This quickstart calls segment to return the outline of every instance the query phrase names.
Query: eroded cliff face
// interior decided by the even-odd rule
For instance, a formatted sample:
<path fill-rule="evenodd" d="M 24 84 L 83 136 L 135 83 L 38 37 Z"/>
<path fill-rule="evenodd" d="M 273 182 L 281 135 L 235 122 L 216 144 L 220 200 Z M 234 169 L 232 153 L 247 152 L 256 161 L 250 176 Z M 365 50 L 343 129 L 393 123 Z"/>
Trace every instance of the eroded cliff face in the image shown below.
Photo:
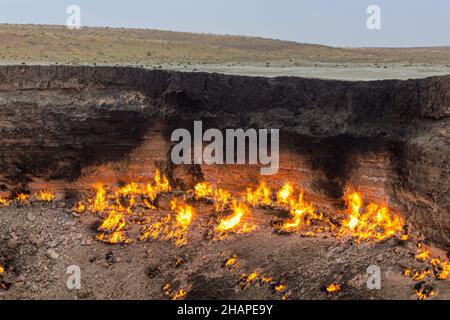
<path fill-rule="evenodd" d="M 175 128 L 193 129 L 193 120 L 203 120 L 203 128 L 280 128 L 280 169 L 277 175 L 266 178 L 271 183 L 289 180 L 304 188 L 309 199 L 325 209 L 338 205 L 345 187 L 353 185 L 374 200 L 386 200 L 405 215 L 409 225 L 431 241 L 448 248 L 450 239 L 450 76 L 406 81 L 348 82 L 292 78 L 257 78 L 198 73 L 183 73 L 112 67 L 63 67 L 12 66 L 0 68 L 0 188 L 5 194 L 22 188 L 31 191 L 45 188 L 56 191 L 59 197 L 69 197 L 99 181 L 110 183 L 131 179 L 147 179 L 157 167 L 162 169 L 179 188 L 190 188 L 197 180 L 204 179 L 238 192 L 262 179 L 257 166 L 228 165 L 224 166 L 192 165 L 175 166 L 170 162 L 171 134 Z"/>

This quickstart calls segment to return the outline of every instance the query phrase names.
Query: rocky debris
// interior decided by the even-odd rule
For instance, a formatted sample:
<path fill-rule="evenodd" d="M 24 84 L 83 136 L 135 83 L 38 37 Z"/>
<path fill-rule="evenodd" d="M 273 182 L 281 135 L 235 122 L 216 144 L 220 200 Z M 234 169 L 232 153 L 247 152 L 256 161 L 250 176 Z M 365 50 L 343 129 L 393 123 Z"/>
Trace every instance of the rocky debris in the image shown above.
<path fill-rule="evenodd" d="M 59 258 L 59 254 L 54 250 L 52 249 L 48 249 L 46 252 L 46 256 L 51 259 L 57 259 Z"/>
<path fill-rule="evenodd" d="M 79 220 L 90 219 L 86 216 L 77 218 L 58 208 L 39 208 L 31 206 L 22 208 L 0 208 L 3 223 L 0 228 L 0 245 L 0 263 L 7 263 L 6 273 L 0 281 L 7 289 L 0 289 L 0 299 L 22 299 L 162 299 L 161 288 L 171 282 L 175 291 L 186 290 L 187 298 L 265 299 L 417 299 L 414 288 L 415 282 L 401 275 L 405 266 L 414 267 L 415 259 L 416 246 L 394 241 L 385 241 L 378 243 L 359 244 L 332 238 L 303 238 L 296 234 L 280 235 L 272 232 L 268 221 L 256 231 L 247 235 L 238 235 L 218 241 L 198 236 L 181 249 L 170 243 L 162 241 L 138 242 L 125 246 L 113 246 L 92 240 L 97 232 L 84 222 L 74 231 L 69 232 L 62 226 L 71 221 L 77 226 Z M 436 281 L 431 288 L 425 286 L 416 288 L 425 295 L 433 294 L 427 299 L 448 299 L 450 295 L 450 281 Z M 366 290 L 367 267 L 372 264 L 380 266 L 382 273 L 382 290 Z M 72 265 L 80 266 L 82 285 L 81 290 L 68 290 L 66 286 L 67 276 L 66 269 Z M 331 283 L 342 284 L 342 289 L 332 294 L 322 291 Z M 28 211 L 40 217 L 32 224 L 26 225 Z M 201 230 L 208 222 L 199 217 L 194 222 Z M 236 267 L 224 267 L 230 256 L 235 258 Z M 19 244 L 12 249 L 7 245 L 9 239 L 15 239 Z M 81 242 L 88 239 L 93 242 L 90 246 L 80 246 Z M 241 278 L 249 281 L 250 285 L 239 286 Z M 253 281 L 249 279 L 254 273 L 258 274 Z"/>
<path fill-rule="evenodd" d="M 33 222 L 36 220 L 36 216 L 31 212 L 29 212 L 28 211 L 27 216 L 28 221 Z"/>
<path fill-rule="evenodd" d="M 111 265 L 117 262 L 117 260 L 112 251 L 109 251 L 109 252 L 105 254 L 105 260 L 109 266 L 110 265 Z"/>

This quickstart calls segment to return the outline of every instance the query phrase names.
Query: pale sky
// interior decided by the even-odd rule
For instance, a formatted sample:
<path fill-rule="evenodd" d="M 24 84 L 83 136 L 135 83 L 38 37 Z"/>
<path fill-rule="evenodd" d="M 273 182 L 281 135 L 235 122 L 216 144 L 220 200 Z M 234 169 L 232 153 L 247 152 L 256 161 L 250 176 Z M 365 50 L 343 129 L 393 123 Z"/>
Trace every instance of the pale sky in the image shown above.
<path fill-rule="evenodd" d="M 450 45 L 450 0 L 276 0 L 130 0 L 124 1 L 98 0 L 0 0 L 0 23 L 65 24 L 67 18 L 66 9 L 69 4 L 80 5 L 82 25 L 95 26 L 146 28 L 180 31 L 257 36 L 308 43 L 313 43 L 337 46 L 387 46 L 394 47 Z M 369 5 L 378 5 L 381 9 L 381 30 L 371 31 L 366 28 L 367 15 L 366 10 Z"/>

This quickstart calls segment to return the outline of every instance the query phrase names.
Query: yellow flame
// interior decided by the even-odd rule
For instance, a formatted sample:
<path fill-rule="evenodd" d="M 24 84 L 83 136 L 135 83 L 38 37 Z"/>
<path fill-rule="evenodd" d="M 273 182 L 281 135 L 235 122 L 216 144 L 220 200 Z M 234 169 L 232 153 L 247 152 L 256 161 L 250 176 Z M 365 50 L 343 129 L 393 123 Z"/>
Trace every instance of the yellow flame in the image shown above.
<path fill-rule="evenodd" d="M 275 292 L 280 292 L 284 290 L 285 289 L 285 285 L 283 284 L 279 284 L 274 287 Z"/>
<path fill-rule="evenodd" d="M 435 271 L 436 275 L 436 278 L 440 280 L 444 280 L 448 278 L 450 274 L 450 265 L 449 261 L 441 261 L 440 259 L 434 258 L 436 259 L 432 259 L 430 263 L 433 267 Z"/>
<path fill-rule="evenodd" d="M 315 210 L 312 204 L 305 203 L 303 196 L 303 189 L 299 194 L 297 201 L 291 200 L 290 203 L 290 211 L 292 218 L 288 221 L 282 224 L 281 230 L 286 231 L 291 231 L 299 229 L 301 226 L 303 221 L 307 218 L 306 215 L 313 215 Z"/>
<path fill-rule="evenodd" d="M 9 206 L 11 203 L 11 201 L 7 199 L 0 196 L 0 206 Z"/>
<path fill-rule="evenodd" d="M 92 212 L 96 213 L 100 213 L 104 211 L 104 210 L 108 208 L 108 202 L 106 196 L 106 191 L 103 185 L 99 183 L 94 186 L 94 188 L 96 192 L 95 198 L 91 201 L 91 206 L 90 208 Z"/>
<path fill-rule="evenodd" d="M 106 231 L 114 231 L 112 230 L 118 231 L 122 230 L 126 225 L 126 223 L 122 214 L 113 210 L 111 210 L 108 215 L 106 219 L 101 223 L 100 229 Z"/>
<path fill-rule="evenodd" d="M 248 207 L 241 203 L 237 203 L 237 201 L 234 201 L 232 205 L 232 209 L 233 211 L 232 215 L 226 218 L 220 220 L 220 222 L 216 229 L 219 232 L 224 232 L 229 231 L 237 227 L 240 223 L 243 216 L 249 211 Z"/>
<path fill-rule="evenodd" d="M 249 205 L 254 206 L 262 205 L 266 206 L 270 206 L 271 205 L 271 201 L 270 197 L 271 193 L 270 187 L 269 189 L 266 183 L 267 182 L 261 182 L 255 190 L 251 188 L 247 188 L 247 192 L 245 198 L 246 201 Z"/>
<path fill-rule="evenodd" d="M 154 187 L 157 191 L 159 193 L 163 192 L 167 192 L 171 191 L 171 187 L 167 177 L 164 174 L 161 178 L 160 170 L 158 169 L 156 169 L 154 180 Z"/>
<path fill-rule="evenodd" d="M 175 214 L 175 218 L 170 214 L 158 221 L 149 223 L 143 227 L 140 237 L 140 240 L 144 240 L 148 238 L 166 240 L 173 240 L 177 246 L 182 246 L 187 244 L 187 232 L 195 213 L 194 208 L 174 198 L 171 202 L 171 209 Z"/>
<path fill-rule="evenodd" d="M 427 288 L 425 285 L 418 288 L 415 288 L 415 291 L 418 298 L 418 300 L 425 300 L 435 295 L 435 291 L 430 287 L 431 288 Z"/>
<path fill-rule="evenodd" d="M 38 194 L 34 195 L 42 201 L 45 202 L 49 202 L 53 201 L 56 197 L 56 196 L 53 192 L 45 190 L 43 190 L 38 193 Z"/>
<path fill-rule="evenodd" d="M 359 240 L 374 241 L 378 241 L 396 235 L 394 234 L 402 232 L 404 223 L 402 218 L 398 215 L 391 214 L 387 206 L 370 203 L 364 208 L 362 198 L 359 193 L 351 191 L 345 194 L 344 198 L 347 208 L 346 213 L 347 217 L 343 223 L 339 233 L 341 235 L 349 235 Z"/>
<path fill-rule="evenodd" d="M 176 214 L 176 219 L 180 227 L 187 227 L 190 225 L 193 215 L 194 209 L 190 206 L 186 204 L 182 203 L 179 203 L 175 197 L 171 202 L 171 208 Z"/>
<path fill-rule="evenodd" d="M 213 200 L 214 210 L 217 212 L 221 212 L 225 210 L 229 202 L 231 197 L 231 193 L 223 189 L 219 188 L 219 189 L 213 191 Z"/>
<path fill-rule="evenodd" d="M 77 213 L 83 213 L 87 210 L 86 205 L 82 202 L 81 201 L 79 202 L 74 206 L 73 210 Z"/>
<path fill-rule="evenodd" d="M 29 204 L 30 199 L 30 195 L 22 193 L 20 193 L 16 195 L 16 201 L 17 201 L 21 204 Z"/>
<path fill-rule="evenodd" d="M 343 287 L 339 284 L 332 283 L 327 286 L 326 290 L 328 293 L 332 293 L 340 291 L 342 288 Z"/>
<path fill-rule="evenodd" d="M 277 203 L 280 205 L 284 205 L 288 204 L 293 193 L 293 189 L 292 185 L 288 182 L 287 181 L 277 193 Z"/>
<path fill-rule="evenodd" d="M 237 256 L 235 255 L 231 257 L 226 261 L 224 266 L 230 268 L 236 265 L 237 261 Z"/>
<path fill-rule="evenodd" d="M 419 242 L 418 245 L 418 251 L 415 257 L 418 261 L 425 262 L 429 257 L 429 251 L 423 247 L 422 243 Z"/>
<path fill-rule="evenodd" d="M 128 244 L 132 242 L 132 240 L 126 237 L 123 231 L 115 231 L 113 232 L 108 234 L 106 233 L 102 233 L 96 236 L 96 239 L 99 241 L 111 244 L 117 244 L 121 243 L 124 244 Z"/>
<path fill-rule="evenodd" d="M 194 187 L 194 194 L 196 199 L 206 198 L 207 197 L 212 195 L 213 193 L 213 189 L 211 185 L 208 182 L 204 181 L 206 182 L 201 182 L 197 183 Z"/>

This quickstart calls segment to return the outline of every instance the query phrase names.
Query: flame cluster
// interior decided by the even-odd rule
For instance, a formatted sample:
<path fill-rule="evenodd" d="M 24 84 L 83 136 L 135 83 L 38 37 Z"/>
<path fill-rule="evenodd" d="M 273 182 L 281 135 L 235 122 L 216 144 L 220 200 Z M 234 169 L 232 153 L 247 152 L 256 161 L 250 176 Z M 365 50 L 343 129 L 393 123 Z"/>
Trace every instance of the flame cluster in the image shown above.
<path fill-rule="evenodd" d="M 81 201 L 76 204 L 73 209 L 77 213 L 84 213 L 89 211 L 100 216 L 102 220 L 98 229 L 100 232 L 96 237 L 97 240 L 107 243 L 115 244 L 119 243 L 130 244 L 133 240 L 127 237 L 126 232 L 129 220 L 142 213 L 142 207 L 149 209 L 156 209 L 154 202 L 160 193 L 168 192 L 172 189 L 166 176 L 161 176 L 160 171 L 157 169 L 155 175 L 151 181 L 147 183 L 138 183 L 133 181 L 114 189 L 108 188 L 100 183 L 94 185 L 94 196 L 86 201 Z"/>
<path fill-rule="evenodd" d="M 422 263 L 421 268 L 408 268 L 403 271 L 402 275 L 409 278 L 417 282 L 414 287 L 414 290 L 418 300 L 425 300 L 437 295 L 433 285 L 427 282 L 434 280 L 444 280 L 449 279 L 450 271 L 450 262 L 447 260 L 442 260 L 439 258 L 433 257 L 428 249 L 423 246 L 422 242 L 417 242 L 417 251 L 415 255 L 416 260 Z"/>
<path fill-rule="evenodd" d="M 181 246 L 186 245 L 188 241 L 187 239 L 188 229 L 192 221 L 195 211 L 193 207 L 175 198 L 171 200 L 171 209 L 172 213 L 164 217 L 158 221 L 151 221 L 143 226 L 139 240 L 145 240 L 149 238 L 154 239 L 169 240 L 173 240 L 177 246 Z"/>
<path fill-rule="evenodd" d="M 438 258 L 432 257 L 428 249 L 423 246 L 422 242 L 417 243 L 417 252 L 415 256 L 416 260 L 425 264 L 426 266 L 422 269 L 414 269 L 408 268 L 403 271 L 403 275 L 410 278 L 415 281 L 421 281 L 415 285 L 415 290 L 418 300 L 424 300 L 433 296 L 435 293 L 433 286 L 431 284 L 427 284 L 426 281 L 430 279 L 443 280 L 449 279 L 450 271 L 450 261 L 444 261 Z"/>
<path fill-rule="evenodd" d="M 172 300 L 180 300 L 184 299 L 187 294 L 187 291 L 184 289 L 177 290 L 173 290 L 172 286 L 168 283 L 167 283 L 163 285 L 162 289 L 163 295 L 167 297 Z"/>
<path fill-rule="evenodd" d="M 281 300 L 284 300 L 288 298 L 291 292 L 287 291 L 286 285 L 270 276 L 264 275 L 257 271 L 253 271 L 249 273 L 240 274 L 240 266 L 236 255 L 232 255 L 224 262 L 223 267 L 226 268 L 236 275 L 238 275 L 239 279 L 237 282 L 237 286 L 242 290 L 246 290 L 253 285 L 266 286 L 270 286 L 274 294 L 279 295 Z"/>
<path fill-rule="evenodd" d="M 342 287 L 340 284 L 332 283 L 330 284 L 326 287 L 327 294 L 328 293 L 335 293 L 341 291 Z"/>
<path fill-rule="evenodd" d="M 214 188 L 211 184 L 206 181 L 197 183 L 194 187 L 194 195 L 196 200 L 202 200 L 202 199 L 211 201 L 213 203 L 214 211 L 217 212 L 222 212 L 229 208 L 231 201 L 230 201 L 232 197 L 230 192 L 221 188 Z"/>
<path fill-rule="evenodd" d="M 339 236 L 347 235 L 356 238 L 357 240 L 374 241 L 379 241 L 390 237 L 403 231 L 404 221 L 400 215 L 392 214 L 387 206 L 377 204 L 372 202 L 364 206 L 363 200 L 360 193 L 350 190 L 343 196 L 346 204 L 346 217 L 339 231 Z"/>
<path fill-rule="evenodd" d="M 53 192 L 46 190 L 42 190 L 31 195 L 27 193 L 21 192 L 17 193 L 14 197 L 10 199 L 0 196 L 0 207 L 6 207 L 14 204 L 22 206 L 30 205 L 33 201 L 40 202 L 53 202 L 57 196 Z"/>
<path fill-rule="evenodd" d="M 305 201 L 303 189 L 297 192 L 290 182 L 285 183 L 277 190 L 273 192 L 263 180 L 256 188 L 247 188 L 246 192 L 237 197 L 232 195 L 229 191 L 213 186 L 205 181 L 195 185 L 192 191 L 195 200 L 200 201 L 204 200 L 212 203 L 217 220 L 214 230 L 219 240 L 231 233 L 238 234 L 248 233 L 256 230 L 257 226 L 249 222 L 248 218 L 251 213 L 251 208 L 258 207 L 266 207 L 280 209 L 289 213 L 290 217 L 276 225 L 277 230 L 285 232 L 293 232 L 302 231 L 306 226 L 311 231 L 304 232 L 304 236 L 313 236 L 319 233 L 331 232 L 338 237 L 348 236 L 360 241 L 378 241 L 395 235 L 403 230 L 403 221 L 401 217 L 390 212 L 387 206 L 370 203 L 365 205 L 360 193 L 350 191 L 345 194 L 346 209 L 340 225 L 331 219 L 330 215 L 316 209 L 313 204 Z M 126 226 L 127 217 L 132 216 L 137 206 L 144 204 L 147 209 L 158 209 L 155 200 L 160 193 L 170 192 L 171 188 L 167 178 L 157 171 L 152 183 L 142 184 L 132 182 L 110 192 L 101 184 L 95 186 L 95 196 L 86 203 L 80 202 L 74 207 L 74 211 L 79 213 L 89 210 L 104 216 L 104 220 L 99 229 L 102 233 L 96 239 L 110 243 L 129 243 L 124 234 Z M 173 240 L 179 246 L 185 245 L 187 241 L 187 233 L 195 211 L 193 207 L 176 198 L 172 197 L 171 206 L 171 213 L 162 217 L 152 217 L 146 216 L 139 222 L 142 226 L 140 240 L 152 239 Z"/>
<path fill-rule="evenodd" d="M 238 234 L 248 233 L 256 229 L 256 225 L 252 225 L 247 222 L 242 223 L 243 217 L 249 214 L 250 210 L 245 204 L 237 202 L 235 199 L 232 204 L 231 215 L 221 218 L 217 227 L 216 226 L 216 230 L 220 235 L 225 233 L 234 231 Z"/>

